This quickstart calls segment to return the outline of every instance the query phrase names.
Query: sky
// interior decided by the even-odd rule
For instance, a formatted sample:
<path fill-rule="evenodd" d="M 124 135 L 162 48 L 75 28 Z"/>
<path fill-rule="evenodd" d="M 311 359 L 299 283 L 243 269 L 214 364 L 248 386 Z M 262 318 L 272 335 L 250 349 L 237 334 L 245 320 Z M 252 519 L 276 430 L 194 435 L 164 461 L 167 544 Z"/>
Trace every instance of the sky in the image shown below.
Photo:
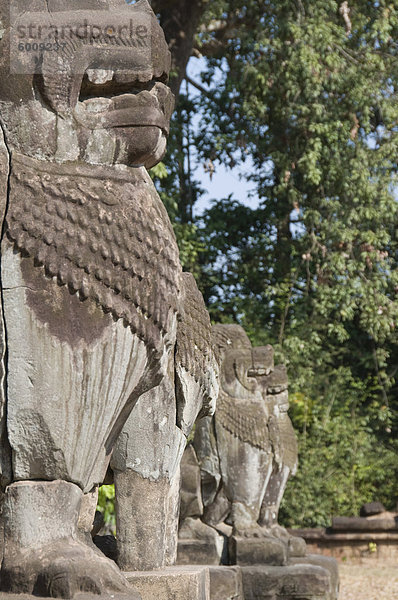
<path fill-rule="evenodd" d="M 198 202 L 195 206 L 195 215 L 200 215 L 204 209 L 209 208 L 211 199 L 216 199 L 227 198 L 231 193 L 234 200 L 238 200 L 245 205 L 254 208 L 258 206 L 258 200 L 256 197 L 250 198 L 249 193 L 254 186 L 239 178 L 239 169 L 228 170 L 221 165 L 215 165 L 216 169 L 211 181 L 209 174 L 205 172 L 204 167 L 199 167 L 196 175 L 202 186 L 207 191 Z"/>
<path fill-rule="evenodd" d="M 247 206 L 254 208 L 258 206 L 258 199 L 249 197 L 250 190 L 253 190 L 253 184 L 246 181 L 240 177 L 241 169 L 237 167 L 233 169 L 227 169 L 222 165 L 217 163 L 214 165 L 216 170 L 212 178 L 206 173 L 203 165 L 200 165 L 198 169 L 195 173 L 195 177 L 199 180 L 203 188 L 206 192 L 195 206 L 195 215 L 199 216 L 205 209 L 209 207 L 211 199 L 219 199 L 226 198 L 232 194 L 232 198 L 241 202 Z M 203 59 L 192 58 L 189 63 L 187 71 L 190 78 L 197 81 L 202 85 L 200 78 L 200 72 L 207 67 Z M 195 95 L 200 93 L 193 86 L 189 86 L 190 94 Z"/>

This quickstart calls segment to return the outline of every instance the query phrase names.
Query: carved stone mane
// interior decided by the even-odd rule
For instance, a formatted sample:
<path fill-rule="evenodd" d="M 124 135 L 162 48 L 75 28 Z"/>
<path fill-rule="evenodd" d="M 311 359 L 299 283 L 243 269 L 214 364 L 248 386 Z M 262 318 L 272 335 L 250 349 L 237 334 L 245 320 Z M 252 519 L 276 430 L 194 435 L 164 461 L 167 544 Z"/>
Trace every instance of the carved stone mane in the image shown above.
<path fill-rule="evenodd" d="M 248 443 L 252 446 L 269 452 L 269 434 L 266 417 L 262 406 L 240 399 L 235 398 L 226 393 L 221 387 L 217 404 L 217 409 L 215 418 L 224 428 L 242 441 Z M 213 326 L 213 335 L 221 356 L 224 357 L 228 350 L 234 350 L 243 349 L 251 351 L 252 347 L 251 343 L 245 331 L 239 325 L 222 325 L 218 324 Z M 235 376 L 231 371 L 231 365 L 224 364 L 223 368 L 231 378 Z"/>
<path fill-rule="evenodd" d="M 189 273 L 184 273 L 183 278 L 185 293 L 183 318 L 179 323 L 177 332 L 176 361 L 185 371 L 199 383 L 204 400 L 201 416 L 205 416 L 212 410 L 210 406 L 214 394 L 209 376 L 213 375 L 216 359 L 209 313 L 206 308 L 202 295 L 199 291 L 193 276 Z"/>
<path fill-rule="evenodd" d="M 10 201 L 6 219 L 8 237 L 20 251 L 35 259 L 37 266 L 43 266 L 48 277 L 56 277 L 59 284 L 67 286 L 72 293 L 78 292 L 80 299 L 88 298 L 97 302 L 105 312 L 111 312 L 115 318 L 124 320 L 138 336 L 154 349 L 160 349 L 164 335 L 170 330 L 170 322 L 177 312 L 180 293 L 180 279 L 178 251 L 172 229 L 163 205 L 153 192 L 147 176 L 140 169 L 136 175 L 107 167 L 96 168 L 89 165 L 58 165 L 46 163 L 18 155 L 13 155 L 10 183 Z"/>
<path fill-rule="evenodd" d="M 269 453 L 269 431 L 265 419 L 264 412 L 261 407 L 235 403 L 231 402 L 232 399 L 221 390 L 217 402 L 217 406 L 216 419 L 224 428 L 242 441 L 248 443 L 252 446 L 263 450 Z"/>

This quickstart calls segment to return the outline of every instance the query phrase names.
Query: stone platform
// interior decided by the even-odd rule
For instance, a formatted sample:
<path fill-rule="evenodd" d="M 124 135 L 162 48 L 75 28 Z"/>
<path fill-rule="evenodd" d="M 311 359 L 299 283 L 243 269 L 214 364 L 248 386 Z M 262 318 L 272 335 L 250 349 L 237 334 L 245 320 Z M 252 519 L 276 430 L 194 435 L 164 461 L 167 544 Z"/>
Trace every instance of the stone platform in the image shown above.
<path fill-rule="evenodd" d="M 194 600 L 210 600 L 210 576 L 208 567 L 193 566 L 172 567 L 156 571 L 123 573 L 131 585 L 131 593 L 112 593 L 99 596 L 92 594 L 82 593 L 74 595 L 74 600 Z M 19 595 L 0 592 L 0 600 L 40 600 L 40 597 L 23 594 Z M 213 576 L 213 582 L 219 589 L 234 590 L 234 586 L 228 583 L 228 577 L 219 579 Z M 244 600 L 240 596 L 231 594 L 225 596 L 225 600 Z"/>
<path fill-rule="evenodd" d="M 392 562 L 398 562 L 398 531 L 360 531 L 352 532 L 334 531 L 330 529 L 307 529 L 293 530 L 295 535 L 299 535 L 305 539 L 309 552 L 332 556 L 339 561 L 360 562 L 363 558 Z"/>
<path fill-rule="evenodd" d="M 263 565 L 242 567 L 243 592 L 245 600 L 334 600 L 336 597 L 333 591 L 329 572 L 319 566 L 298 564 L 281 567 Z"/>
<path fill-rule="evenodd" d="M 157 571 L 142 571 L 123 573 L 134 589 L 141 595 L 142 600 L 210 600 L 210 579 L 209 568 L 202 566 L 179 566 L 162 569 Z"/>
<path fill-rule="evenodd" d="M 83 592 L 74 596 L 73 600 L 138 600 L 139 597 L 136 592 L 132 591 L 131 594 L 120 594 L 116 593 L 108 594 L 102 594 L 100 597 L 96 594 L 87 594 Z M 0 600 L 48 600 L 48 598 L 43 598 L 43 596 L 31 596 L 28 594 L 7 594 L 4 592 L 0 592 Z"/>
<path fill-rule="evenodd" d="M 210 596 L 211 600 L 244 600 L 243 591 L 242 573 L 240 567 L 234 566 L 213 566 L 209 568 L 210 576 Z"/>
<path fill-rule="evenodd" d="M 236 566 L 225 566 L 215 565 L 217 558 L 210 549 L 208 553 L 209 560 L 207 564 L 210 574 L 210 600 L 337 600 L 339 591 L 339 582 L 338 565 L 334 558 L 317 554 L 308 554 L 302 557 L 288 557 L 286 545 L 277 540 L 271 540 L 267 538 L 246 538 L 232 536 L 229 541 L 229 560 Z M 206 550 L 204 542 L 197 540 L 191 540 L 184 544 L 179 543 L 179 561 L 191 559 L 196 564 L 206 565 Z M 213 558 L 213 564 L 209 564 Z"/>
<path fill-rule="evenodd" d="M 338 573 L 334 559 L 321 556 L 309 556 L 292 560 L 296 563 L 283 566 L 257 565 L 253 566 L 177 566 L 156 571 L 123 573 L 132 587 L 131 593 L 102 595 L 100 599 L 107 600 L 280 600 L 336 600 L 338 596 Z M 37 596 L 6 594 L 0 592 L 0 600 L 40 600 Z M 95 600 L 100 597 L 90 594 L 82 593 L 76 595 L 74 600 Z"/>
<path fill-rule="evenodd" d="M 321 567 L 327 571 L 330 575 L 332 599 L 333 600 L 338 598 L 340 585 L 340 580 L 337 560 L 331 557 L 318 554 L 308 554 L 304 557 L 294 558 L 289 559 L 289 564 L 294 565 L 313 565 Z"/>
<path fill-rule="evenodd" d="M 220 565 L 223 553 L 223 547 L 205 540 L 196 540 L 184 539 L 178 541 L 177 565 Z"/>

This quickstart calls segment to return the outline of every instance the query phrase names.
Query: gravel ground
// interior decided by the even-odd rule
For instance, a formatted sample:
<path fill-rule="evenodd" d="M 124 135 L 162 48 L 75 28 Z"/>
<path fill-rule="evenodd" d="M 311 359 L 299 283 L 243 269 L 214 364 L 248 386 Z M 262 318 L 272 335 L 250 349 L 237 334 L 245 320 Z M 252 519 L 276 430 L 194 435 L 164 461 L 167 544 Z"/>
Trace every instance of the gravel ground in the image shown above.
<path fill-rule="evenodd" d="M 339 600 L 398 600 L 398 565 L 384 565 L 379 562 L 376 564 L 356 564 L 352 565 L 339 563 L 340 581 L 341 582 Z"/>

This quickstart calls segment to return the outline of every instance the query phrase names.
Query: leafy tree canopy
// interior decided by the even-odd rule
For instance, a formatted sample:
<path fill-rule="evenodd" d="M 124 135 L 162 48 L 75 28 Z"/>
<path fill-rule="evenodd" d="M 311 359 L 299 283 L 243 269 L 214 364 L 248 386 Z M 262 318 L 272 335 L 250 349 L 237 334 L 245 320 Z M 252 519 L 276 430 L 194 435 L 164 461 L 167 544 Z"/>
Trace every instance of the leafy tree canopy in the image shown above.
<path fill-rule="evenodd" d="M 333 514 L 355 514 L 362 502 L 380 498 L 390 509 L 395 506 L 397 491 L 397 388 L 398 244 L 397 166 L 398 124 L 398 6 L 394 1 L 269 0 L 158 1 L 152 3 L 163 19 L 174 57 L 175 91 L 180 93 L 165 170 L 155 177 L 163 199 L 175 223 L 184 265 L 195 273 L 214 321 L 239 322 L 245 327 L 254 343 L 274 343 L 279 359 L 288 363 L 291 385 L 291 413 L 300 437 L 301 470 L 287 491 L 284 509 L 286 524 L 325 525 Z M 195 178 L 195 169 L 204 163 L 214 170 L 221 164 L 232 168 L 238 164 L 254 187 L 259 208 L 249 209 L 232 198 L 217 198 L 201 218 L 194 218 L 194 207 L 202 192 Z M 193 84 L 197 94 L 188 93 L 183 80 L 189 55 L 204 57 L 202 74 Z M 180 38 L 185 26 L 190 42 L 183 47 Z"/>

